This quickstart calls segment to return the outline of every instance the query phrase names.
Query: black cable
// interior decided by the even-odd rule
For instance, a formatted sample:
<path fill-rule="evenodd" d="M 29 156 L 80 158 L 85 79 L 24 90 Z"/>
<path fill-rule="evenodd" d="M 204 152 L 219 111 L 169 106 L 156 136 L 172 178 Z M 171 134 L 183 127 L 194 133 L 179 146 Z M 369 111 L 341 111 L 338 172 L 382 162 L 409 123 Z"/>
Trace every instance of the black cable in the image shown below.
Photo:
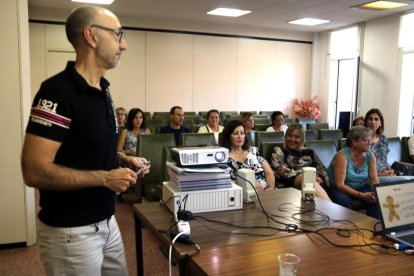
<path fill-rule="evenodd" d="M 253 183 L 252 183 L 248 180 L 245 178 L 239 175 L 237 176 L 249 183 L 255 192 L 257 201 L 258 201 L 260 208 L 260 209 L 262 212 L 266 217 L 268 219 L 276 223 L 281 224 L 286 226 L 285 230 L 287 231 L 291 231 L 292 225 L 290 223 L 288 228 L 288 224 L 276 220 L 271 216 L 270 216 L 263 206 L 257 191 L 256 188 Z M 297 229 L 297 226 L 296 227 Z"/>
<path fill-rule="evenodd" d="M 394 247 L 379 243 L 370 243 L 365 240 L 367 238 L 363 231 L 371 233 L 373 235 L 377 235 L 376 227 L 378 223 L 374 225 L 374 230 L 359 227 L 349 220 L 336 220 L 332 219 L 327 215 L 317 209 L 315 203 L 310 207 L 302 207 L 296 206 L 290 203 L 283 203 L 278 207 L 278 211 L 282 212 L 291 213 L 291 217 L 286 217 L 269 213 L 265 210 L 255 187 L 250 181 L 240 176 L 237 176 L 249 183 L 253 188 L 255 192 L 257 201 L 260 207 L 260 211 L 264 214 L 267 219 L 285 226 L 284 228 L 280 228 L 268 226 L 244 226 L 211 219 L 201 216 L 193 216 L 198 222 L 208 229 L 217 232 L 231 234 L 237 234 L 259 236 L 274 236 L 282 231 L 291 232 L 296 232 L 300 231 L 305 233 L 318 235 L 324 240 L 333 246 L 344 248 L 368 247 L 379 252 L 382 249 L 394 249 Z M 339 235 L 345 238 L 351 237 L 352 233 L 353 233 L 361 237 L 363 243 L 353 244 L 339 244 L 332 241 L 328 238 L 322 232 L 327 230 L 334 231 Z M 231 227 L 242 229 L 265 229 L 277 231 L 278 232 L 267 234 L 261 234 L 243 231 L 239 232 L 231 231 L 220 231 L 205 224 L 200 220 L 204 220 L 211 223 L 221 224 Z M 275 217 L 298 222 L 302 225 L 314 226 L 315 227 L 323 224 L 338 223 L 347 223 L 355 228 L 350 228 L 326 227 L 313 230 L 304 229 L 295 223 L 286 223 L 276 220 Z M 305 216 L 308 214 L 317 215 L 321 219 L 312 219 L 298 218 L 298 216 Z M 170 232 L 177 223 L 176 221 L 166 232 L 171 241 Z M 182 200 L 184 206 L 183 210 L 186 210 L 186 204 L 188 197 L 188 193 Z M 188 244 L 198 245 L 189 239 Z M 174 197 L 170 197 L 164 204 L 166 203 Z M 179 206 L 179 210 L 181 210 L 181 203 Z M 400 255 L 398 254 L 390 254 L 393 255 Z"/>
<path fill-rule="evenodd" d="M 186 209 L 186 205 L 188 197 L 188 194 L 186 194 L 183 199 L 182 202 L 184 202 L 184 206 L 183 210 L 185 211 Z"/>
<path fill-rule="evenodd" d="M 285 229 L 280 229 L 268 226 L 242 226 L 221 221 L 212 220 L 201 216 L 194 216 L 194 219 L 202 225 L 208 229 L 215 232 L 227 234 L 250 235 L 248 236 L 262 236 L 266 237 L 273 236 L 279 233 Z M 262 234 L 255 232 L 245 232 L 225 231 L 219 230 L 216 228 L 210 227 L 209 225 L 202 223 L 204 222 L 198 219 L 203 219 L 209 222 L 215 223 L 222 224 L 236 228 L 247 229 L 266 229 L 275 230 L 278 232 L 267 234 Z"/>

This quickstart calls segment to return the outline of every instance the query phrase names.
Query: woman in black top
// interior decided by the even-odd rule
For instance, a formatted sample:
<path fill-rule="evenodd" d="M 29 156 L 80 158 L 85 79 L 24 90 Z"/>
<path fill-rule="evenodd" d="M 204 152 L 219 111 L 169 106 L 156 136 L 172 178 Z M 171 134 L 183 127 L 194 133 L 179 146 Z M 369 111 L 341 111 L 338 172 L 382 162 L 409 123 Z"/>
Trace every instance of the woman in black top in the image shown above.
<path fill-rule="evenodd" d="M 312 167 L 316 168 L 316 196 L 324 199 L 331 200 L 322 186 L 327 186 L 329 182 L 328 175 L 326 169 L 316 154 L 312 149 L 303 147 L 304 143 L 304 132 L 301 124 L 293 124 L 288 127 L 285 136 L 285 145 L 283 148 L 275 147 L 272 157 L 271 166 L 274 171 L 277 181 L 298 189 L 301 189 L 303 175 L 302 170 L 303 167 Z"/>

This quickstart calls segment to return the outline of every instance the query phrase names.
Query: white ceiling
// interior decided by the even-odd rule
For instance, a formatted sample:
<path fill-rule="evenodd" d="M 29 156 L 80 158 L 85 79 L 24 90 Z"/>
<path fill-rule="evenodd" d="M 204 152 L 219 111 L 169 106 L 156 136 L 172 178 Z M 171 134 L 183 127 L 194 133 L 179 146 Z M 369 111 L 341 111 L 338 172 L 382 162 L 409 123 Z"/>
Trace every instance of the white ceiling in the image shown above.
<path fill-rule="evenodd" d="M 317 32 L 335 29 L 346 26 L 384 16 L 414 9 L 414 1 L 404 1 L 411 4 L 409 6 L 387 11 L 371 11 L 352 8 L 352 6 L 373 1 L 371 0 L 115 0 L 113 4 L 107 7 L 115 13 L 120 18 L 123 25 L 134 27 L 153 28 L 175 30 L 192 30 L 220 32 L 220 30 L 231 31 L 235 29 L 234 33 L 243 33 L 243 30 L 262 30 L 278 32 L 282 31 L 289 32 Z M 34 19 L 64 21 L 69 11 L 79 5 L 67 0 L 28 0 L 29 6 L 29 18 Z M 236 18 L 207 15 L 207 12 L 218 7 L 235 8 L 252 11 L 252 13 Z M 310 17 L 330 20 L 330 23 L 309 27 L 289 24 L 286 22 L 304 17 Z"/>

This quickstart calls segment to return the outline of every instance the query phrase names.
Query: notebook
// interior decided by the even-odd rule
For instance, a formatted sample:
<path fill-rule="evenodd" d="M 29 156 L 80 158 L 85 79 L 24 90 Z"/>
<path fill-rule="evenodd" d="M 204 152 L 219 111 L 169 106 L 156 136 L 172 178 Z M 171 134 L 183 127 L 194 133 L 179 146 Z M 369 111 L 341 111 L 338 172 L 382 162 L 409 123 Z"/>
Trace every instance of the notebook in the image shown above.
<path fill-rule="evenodd" d="M 374 192 L 378 206 L 380 210 L 383 233 L 386 237 L 397 242 L 403 243 L 408 245 L 414 247 L 414 180 L 403 180 L 398 182 L 380 184 L 374 185 Z"/>

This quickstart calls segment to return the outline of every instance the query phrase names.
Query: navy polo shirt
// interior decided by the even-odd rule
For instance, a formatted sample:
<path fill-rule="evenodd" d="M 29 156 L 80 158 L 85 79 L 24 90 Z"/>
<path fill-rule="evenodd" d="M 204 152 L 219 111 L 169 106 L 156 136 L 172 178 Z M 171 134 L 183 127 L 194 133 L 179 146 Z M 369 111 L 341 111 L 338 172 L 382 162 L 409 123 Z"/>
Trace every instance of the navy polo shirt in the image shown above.
<path fill-rule="evenodd" d="M 35 135 L 60 142 L 61 146 L 57 152 L 54 162 L 60 165 L 81 170 L 110 170 L 119 167 L 117 153 L 117 124 L 113 104 L 109 92 L 109 82 L 103 77 L 100 82 L 102 91 L 90 86 L 74 68 L 74 62 L 68 62 L 65 70 L 43 82 L 34 100 L 26 132 Z M 100 221 L 113 215 L 115 210 L 115 192 L 103 187 L 94 187 L 70 191 L 40 190 L 40 206 L 39 219 L 47 225 L 59 227 L 70 227 L 86 225 Z"/>

